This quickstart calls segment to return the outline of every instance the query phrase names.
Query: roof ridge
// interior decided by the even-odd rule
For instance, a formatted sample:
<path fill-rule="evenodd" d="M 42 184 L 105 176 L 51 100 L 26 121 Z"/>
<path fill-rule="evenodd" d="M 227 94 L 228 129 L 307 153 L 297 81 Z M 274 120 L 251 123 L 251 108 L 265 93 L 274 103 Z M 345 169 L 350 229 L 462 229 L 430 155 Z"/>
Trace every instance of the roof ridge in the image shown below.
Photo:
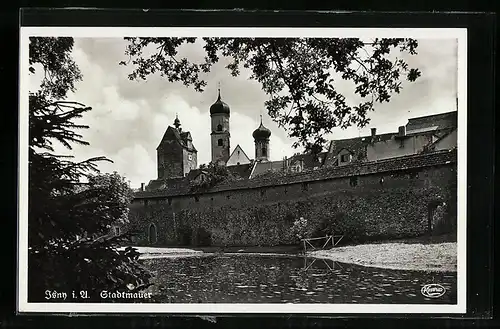
<path fill-rule="evenodd" d="M 445 112 L 441 113 L 433 114 L 422 116 L 409 118 L 408 121 L 416 119 L 428 118 L 434 116 L 448 115 L 453 113 L 457 113 L 458 115 L 458 111 L 456 110 L 452 110 L 454 111 Z"/>

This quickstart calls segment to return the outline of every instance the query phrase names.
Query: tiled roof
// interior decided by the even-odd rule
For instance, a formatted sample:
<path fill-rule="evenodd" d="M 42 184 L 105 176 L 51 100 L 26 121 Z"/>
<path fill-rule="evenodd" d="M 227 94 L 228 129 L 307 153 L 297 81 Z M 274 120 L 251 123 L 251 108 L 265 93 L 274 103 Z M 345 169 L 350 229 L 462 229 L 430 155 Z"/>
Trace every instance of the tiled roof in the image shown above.
<path fill-rule="evenodd" d="M 190 132 L 186 131 L 188 132 L 185 131 L 184 132 L 180 132 L 180 136 L 182 140 L 192 140 L 192 138 Z"/>
<path fill-rule="evenodd" d="M 248 164 L 244 164 L 229 166 L 226 167 L 230 173 L 231 173 L 242 178 L 247 179 L 249 178 L 252 169 L 252 165 L 253 164 L 249 163 Z M 191 181 L 192 179 L 196 178 L 197 175 L 203 171 L 206 171 L 206 169 L 192 169 L 188 174 L 186 177 L 187 181 Z"/>
<path fill-rule="evenodd" d="M 193 144 L 191 142 L 191 147 L 187 146 L 186 140 L 189 135 L 190 138 L 190 133 L 188 132 L 184 132 L 180 133 L 177 129 L 171 126 L 168 126 L 160 143 L 160 145 L 165 141 L 176 141 L 184 148 L 188 150 L 193 152 L 197 152 L 197 151 Z"/>
<path fill-rule="evenodd" d="M 280 161 L 275 161 L 257 162 L 255 166 L 255 168 L 252 174 L 252 178 L 260 175 L 265 173 L 269 171 L 281 171 L 285 168 L 284 165 L 284 161 L 282 160 L 278 160 Z"/>
<path fill-rule="evenodd" d="M 246 163 L 248 164 L 235 165 L 231 166 L 227 166 L 227 168 L 232 174 L 242 177 L 240 178 L 248 179 L 251 173 L 253 165 L 252 163 Z"/>
<path fill-rule="evenodd" d="M 185 185 L 186 185 L 187 182 L 185 178 L 171 178 L 173 179 L 160 180 L 162 179 L 153 180 L 152 179 L 146 187 L 145 186 L 146 191 L 150 191 L 166 189 L 177 189 Z"/>
<path fill-rule="evenodd" d="M 177 178 L 162 180 L 151 180 L 145 189 L 149 192 L 160 190 L 176 191 L 179 193 L 184 193 L 189 192 L 189 183 L 194 179 L 201 173 L 207 170 L 203 169 L 195 169 L 190 171 L 186 177 L 181 178 Z M 241 165 L 229 166 L 227 168 L 232 174 L 236 176 L 244 179 L 248 179 L 250 175 L 252 168 L 252 164 L 245 164 Z"/>
<path fill-rule="evenodd" d="M 209 192 L 214 192 L 263 187 L 268 186 L 281 185 L 345 177 L 408 169 L 439 165 L 456 162 L 457 154 L 457 150 L 446 150 L 437 152 L 406 156 L 370 162 L 359 163 L 338 167 L 325 167 L 319 170 L 309 171 L 277 177 L 266 177 L 228 182 L 212 188 Z M 136 198 L 162 197 L 192 194 L 189 188 L 189 183 L 184 186 L 178 186 L 162 190 L 141 192 L 135 193 Z"/>
<path fill-rule="evenodd" d="M 448 129 L 457 127 L 457 111 L 453 111 L 451 112 L 443 113 L 439 114 L 420 117 L 414 118 L 410 118 L 406 126 L 406 130 L 411 132 L 411 131 L 425 128 L 436 127 L 435 129 L 438 130 Z"/>
<path fill-rule="evenodd" d="M 431 152 L 435 149 L 436 145 L 440 142 L 446 137 L 456 130 L 457 129 L 447 129 L 442 135 L 433 142 L 424 148 L 425 151 L 428 152 L 430 151 Z"/>
<path fill-rule="evenodd" d="M 304 154 L 297 154 L 287 159 L 290 166 L 294 162 L 298 160 L 302 160 L 303 161 L 304 169 L 312 169 L 315 167 L 319 167 L 323 164 L 325 156 L 328 152 L 322 152 L 317 155 L 321 158 L 321 161 L 315 160 L 312 154 L 308 153 Z"/>
<path fill-rule="evenodd" d="M 313 155 L 308 153 L 304 154 L 296 154 L 287 159 L 276 161 L 258 162 L 252 175 L 252 178 L 256 177 L 265 173 L 270 172 L 283 171 L 289 166 L 293 165 L 297 161 L 302 160 L 303 170 L 311 170 L 317 167 L 321 167 L 325 161 L 327 152 L 322 152 L 318 155 L 321 159 L 321 161 L 315 161 Z M 285 166 L 285 160 L 288 163 Z"/>
<path fill-rule="evenodd" d="M 324 164 L 328 166 L 334 164 L 337 158 L 338 153 L 343 149 L 345 149 L 355 156 L 355 159 L 361 158 L 362 159 L 366 156 L 366 146 L 371 140 L 371 136 L 362 136 L 364 137 L 351 138 L 349 139 L 333 140 L 330 142 L 329 149 L 325 158 Z M 383 134 L 376 136 L 376 140 L 385 140 L 388 136 L 393 134 Z"/>

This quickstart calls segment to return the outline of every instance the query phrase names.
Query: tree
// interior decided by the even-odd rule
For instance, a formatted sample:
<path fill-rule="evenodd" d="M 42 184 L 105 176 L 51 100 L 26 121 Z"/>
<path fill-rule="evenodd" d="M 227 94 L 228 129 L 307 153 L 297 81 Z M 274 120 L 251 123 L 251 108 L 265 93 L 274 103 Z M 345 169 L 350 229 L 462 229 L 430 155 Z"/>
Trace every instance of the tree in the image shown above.
<path fill-rule="evenodd" d="M 74 91 L 76 82 L 82 79 L 81 73 L 71 57 L 73 38 L 30 38 L 30 72 L 35 75 L 40 68 L 43 78 L 39 90 L 29 94 L 29 165 L 28 266 L 28 294 L 30 301 L 43 301 L 45 290 L 54 290 L 67 292 L 87 290 L 91 301 L 98 299 L 98 290 L 137 290 L 148 286 L 150 274 L 138 262 L 138 251 L 132 248 L 117 249 L 128 238 L 127 234 L 111 237 L 105 237 L 112 224 L 125 221 L 128 213 L 128 204 L 131 196 L 129 187 L 117 173 L 100 175 L 96 163 L 110 160 L 103 157 L 92 158 L 81 162 L 74 162 L 70 156 L 56 155 L 52 143 L 57 141 L 69 149 L 75 144 L 89 145 L 75 130 L 89 128 L 73 121 L 92 109 L 76 102 L 65 101 L 68 91 Z"/>
<path fill-rule="evenodd" d="M 194 180 L 190 182 L 190 190 L 193 192 L 204 192 L 209 190 L 219 184 L 237 180 L 242 178 L 238 176 L 229 171 L 225 165 L 221 165 L 213 162 L 211 162 L 207 165 L 204 164 L 200 165 L 200 169 L 202 172 L 202 178 L 198 180 Z"/>
<path fill-rule="evenodd" d="M 364 128 L 369 122 L 368 112 L 373 110 L 376 103 L 390 102 L 392 94 L 401 92 L 402 80 L 415 81 L 420 75 L 419 69 L 409 68 L 405 60 L 392 56 L 397 49 L 402 53 L 416 54 L 417 41 L 412 39 L 377 39 L 366 41 L 354 38 L 202 38 L 206 55 L 203 62 L 197 63 L 185 58 L 178 58 L 178 50 L 184 44 L 195 43 L 198 38 L 124 38 L 129 42 L 124 53 L 129 56 L 129 60 L 120 62 L 121 65 L 133 64 L 133 70 L 129 75 L 129 79 L 146 79 L 150 74 L 159 73 L 171 82 L 181 82 L 187 86 L 193 86 L 196 91 L 203 92 L 206 82 L 201 75 L 207 73 L 222 57 L 229 58 L 230 62 L 226 67 L 233 76 L 238 76 L 242 67 L 251 71 L 251 78 L 261 83 L 262 88 L 269 98 L 264 104 L 272 119 L 289 132 L 289 136 L 298 139 L 294 147 L 301 145 L 316 155 L 322 150 L 325 140 L 323 136 L 336 127 L 346 128 L 353 125 Z M 360 102 L 351 105 L 335 84 L 340 80 L 352 81 Z M 157 48 L 149 57 L 144 52 L 150 46 Z"/>

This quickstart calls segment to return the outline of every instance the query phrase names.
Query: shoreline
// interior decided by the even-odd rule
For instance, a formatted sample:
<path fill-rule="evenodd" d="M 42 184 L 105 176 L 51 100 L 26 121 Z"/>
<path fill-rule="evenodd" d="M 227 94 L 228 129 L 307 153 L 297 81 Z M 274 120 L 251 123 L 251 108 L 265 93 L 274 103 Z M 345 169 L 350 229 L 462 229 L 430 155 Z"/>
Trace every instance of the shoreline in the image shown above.
<path fill-rule="evenodd" d="M 396 270 L 424 271 L 435 272 L 457 272 L 457 246 L 456 242 L 445 242 L 447 243 L 427 244 L 383 243 L 358 245 L 354 246 L 337 247 L 327 250 L 314 251 L 306 253 L 311 257 L 327 259 L 344 263 L 352 264 L 369 267 L 373 267 Z"/>
<path fill-rule="evenodd" d="M 213 255 L 240 256 L 284 256 L 309 257 L 337 261 L 341 263 L 395 270 L 441 272 L 457 272 L 457 242 L 425 243 L 410 243 L 395 241 L 382 243 L 378 242 L 368 244 L 350 245 L 324 250 L 310 251 L 305 254 L 292 246 L 280 246 L 273 248 L 268 247 L 232 248 L 198 248 L 154 247 L 135 247 L 141 255 L 139 259 L 167 258 L 200 257 Z"/>

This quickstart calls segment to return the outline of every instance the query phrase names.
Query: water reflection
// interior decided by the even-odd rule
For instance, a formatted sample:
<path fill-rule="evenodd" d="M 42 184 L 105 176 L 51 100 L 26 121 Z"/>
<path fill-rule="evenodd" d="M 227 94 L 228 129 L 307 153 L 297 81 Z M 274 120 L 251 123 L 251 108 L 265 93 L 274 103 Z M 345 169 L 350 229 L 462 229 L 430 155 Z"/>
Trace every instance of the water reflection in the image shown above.
<path fill-rule="evenodd" d="M 390 303 L 403 303 L 408 304 L 423 303 L 456 304 L 456 273 L 406 271 L 372 268 L 336 262 L 331 260 L 292 256 L 279 256 L 229 255 L 206 255 L 199 257 L 152 259 L 143 261 L 155 274 L 154 285 L 147 290 L 152 292 L 154 297 L 150 302 L 177 303 Z M 446 288 L 446 293 L 438 299 L 425 298 L 420 292 L 422 286 L 430 283 L 438 283 Z"/>
<path fill-rule="evenodd" d="M 339 262 L 327 259 L 321 259 L 304 256 L 304 265 L 303 269 L 306 271 L 317 261 L 322 261 L 330 271 L 334 271 L 336 266 L 341 268 L 342 270 L 342 267 Z"/>

